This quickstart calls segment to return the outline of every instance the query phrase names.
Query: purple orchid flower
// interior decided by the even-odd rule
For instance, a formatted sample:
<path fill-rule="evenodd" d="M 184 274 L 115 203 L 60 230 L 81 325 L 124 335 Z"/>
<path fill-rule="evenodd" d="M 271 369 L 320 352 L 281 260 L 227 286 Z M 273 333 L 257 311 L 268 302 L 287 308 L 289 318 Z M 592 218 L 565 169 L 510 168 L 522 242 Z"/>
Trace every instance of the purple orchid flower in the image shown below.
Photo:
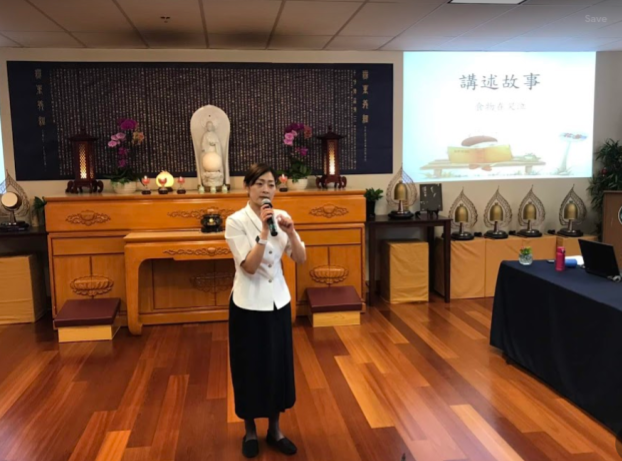
<path fill-rule="evenodd" d="M 119 125 L 120 129 L 125 131 L 129 130 L 133 130 L 137 127 L 137 123 L 135 120 L 129 119 L 124 119 Z"/>

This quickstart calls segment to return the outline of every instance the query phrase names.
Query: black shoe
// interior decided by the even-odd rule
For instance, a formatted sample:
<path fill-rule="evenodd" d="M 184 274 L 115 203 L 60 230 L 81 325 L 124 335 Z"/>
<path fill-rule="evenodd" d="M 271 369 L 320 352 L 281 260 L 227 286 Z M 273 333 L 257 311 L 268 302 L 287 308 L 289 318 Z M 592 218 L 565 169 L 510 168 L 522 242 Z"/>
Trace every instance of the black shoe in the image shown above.
<path fill-rule="evenodd" d="M 259 452 L 259 445 L 257 439 L 252 439 L 246 440 L 246 437 L 243 437 L 242 450 L 243 455 L 247 458 L 253 458 L 257 456 Z"/>
<path fill-rule="evenodd" d="M 268 432 L 266 439 L 267 443 L 272 446 L 276 447 L 280 452 L 286 455 L 293 455 L 297 453 L 297 448 L 288 438 L 284 437 L 279 440 L 277 440 Z"/>

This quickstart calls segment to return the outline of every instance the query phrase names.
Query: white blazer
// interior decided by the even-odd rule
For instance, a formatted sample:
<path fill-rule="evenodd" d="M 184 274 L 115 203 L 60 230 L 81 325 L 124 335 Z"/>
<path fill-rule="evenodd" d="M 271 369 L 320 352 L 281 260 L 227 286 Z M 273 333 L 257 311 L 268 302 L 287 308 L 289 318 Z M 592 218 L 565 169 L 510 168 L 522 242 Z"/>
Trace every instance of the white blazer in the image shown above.
<path fill-rule="evenodd" d="M 263 223 L 248 203 L 246 207 L 229 216 L 226 221 L 225 238 L 233 255 L 236 271 L 232 290 L 234 303 L 240 308 L 257 311 L 273 311 L 275 304 L 277 309 L 285 307 L 292 299 L 283 274 L 281 259 L 284 252 L 291 257 L 292 250 L 289 238 L 286 233 L 279 229 L 277 237 L 272 237 L 269 233 L 263 258 L 255 274 L 249 274 L 240 266 L 259 238 Z M 290 217 L 285 211 L 274 209 L 275 222 L 278 215 Z M 296 236 L 300 241 L 300 237 L 296 232 Z"/>

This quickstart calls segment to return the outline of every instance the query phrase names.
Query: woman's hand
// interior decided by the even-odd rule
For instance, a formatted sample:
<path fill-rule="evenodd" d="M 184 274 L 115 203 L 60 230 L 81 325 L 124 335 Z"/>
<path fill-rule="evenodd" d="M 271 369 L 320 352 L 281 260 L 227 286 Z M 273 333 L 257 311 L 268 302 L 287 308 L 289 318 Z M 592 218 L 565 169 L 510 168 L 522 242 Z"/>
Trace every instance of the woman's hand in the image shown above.
<path fill-rule="evenodd" d="M 277 222 L 282 231 L 283 231 L 289 236 L 293 235 L 295 233 L 295 229 L 293 221 L 291 218 L 281 215 L 280 214 L 277 218 Z"/>
<path fill-rule="evenodd" d="M 282 231 L 286 233 L 289 239 L 289 244 L 291 249 L 291 253 L 290 255 L 293 261 L 299 264 L 303 264 L 306 260 L 306 250 L 304 245 L 298 237 L 297 237 L 293 220 L 287 215 L 278 215 L 277 220 L 278 224 Z"/>

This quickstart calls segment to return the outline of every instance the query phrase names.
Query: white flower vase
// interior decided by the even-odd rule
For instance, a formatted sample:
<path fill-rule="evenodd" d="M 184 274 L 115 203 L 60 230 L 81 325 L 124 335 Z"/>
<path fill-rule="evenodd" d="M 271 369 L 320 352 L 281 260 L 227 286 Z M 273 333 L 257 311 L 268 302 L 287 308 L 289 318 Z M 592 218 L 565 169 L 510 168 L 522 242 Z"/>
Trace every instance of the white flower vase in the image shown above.
<path fill-rule="evenodd" d="M 123 183 L 115 182 L 111 182 L 112 188 L 116 194 L 125 195 L 130 195 L 135 193 L 137 189 L 137 185 L 135 181 L 132 181 Z"/>
<path fill-rule="evenodd" d="M 519 254 L 519 260 L 520 264 L 527 266 L 532 264 L 533 260 L 533 254 L 529 253 L 531 254 Z"/>
<path fill-rule="evenodd" d="M 308 184 L 308 178 L 302 178 L 295 182 L 291 179 L 288 179 L 287 184 L 287 186 L 290 191 L 293 190 L 304 190 L 307 188 Z"/>

